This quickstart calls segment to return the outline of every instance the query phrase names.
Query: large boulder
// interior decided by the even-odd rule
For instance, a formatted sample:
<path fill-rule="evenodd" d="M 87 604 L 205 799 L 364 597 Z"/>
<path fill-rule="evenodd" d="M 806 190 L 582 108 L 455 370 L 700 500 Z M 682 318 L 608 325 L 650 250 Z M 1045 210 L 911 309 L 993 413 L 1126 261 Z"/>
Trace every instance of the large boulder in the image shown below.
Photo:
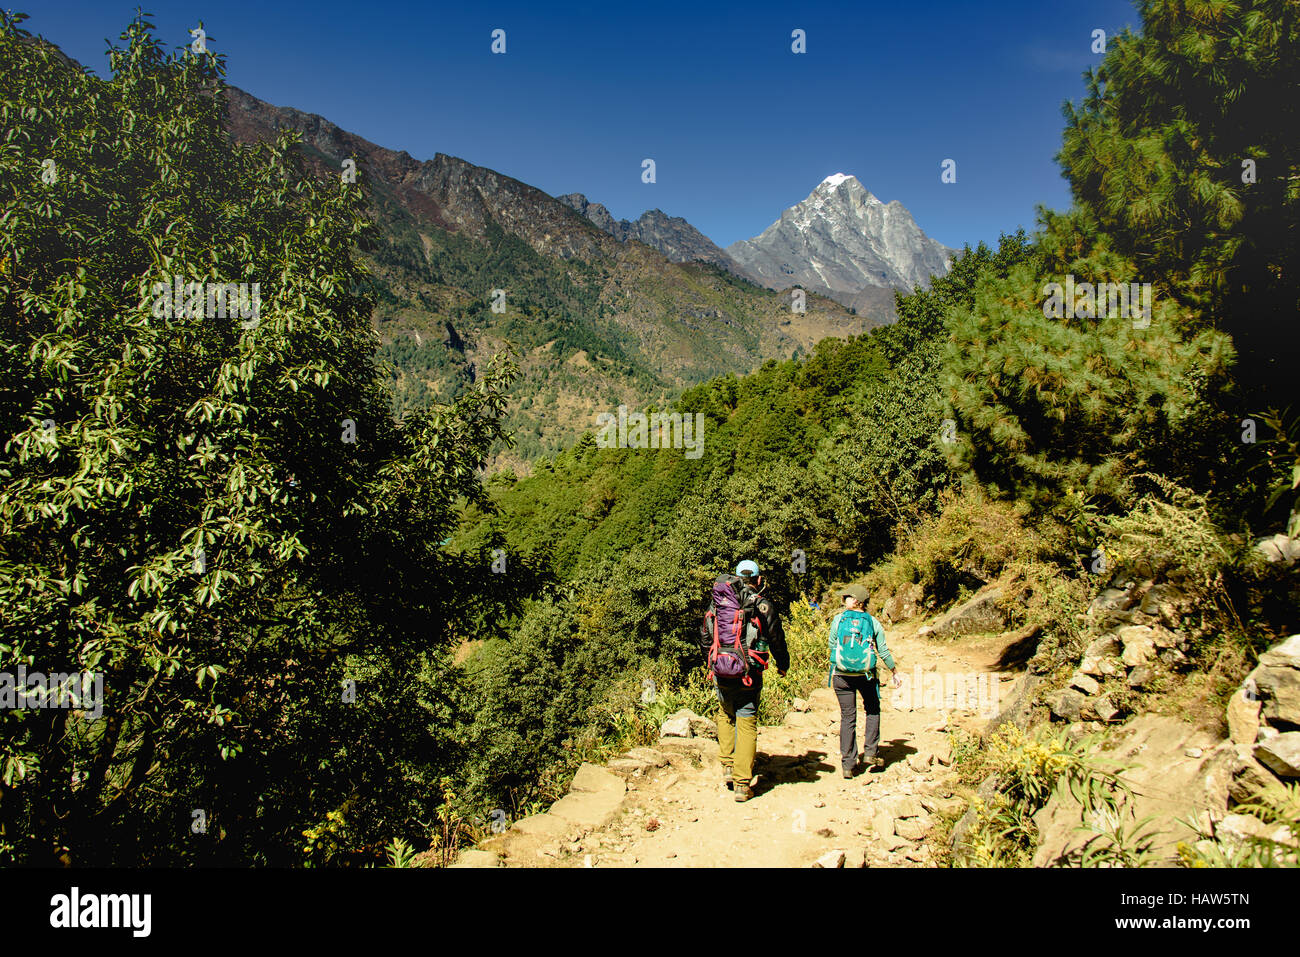
<path fill-rule="evenodd" d="M 1255 551 L 1270 563 L 1278 563 L 1289 566 L 1300 560 L 1300 539 L 1288 537 L 1284 534 L 1279 534 L 1266 538 L 1258 540 L 1255 545 Z"/>
<path fill-rule="evenodd" d="M 1005 724 L 1011 724 L 1023 731 L 1027 729 L 1031 721 L 1034 702 L 1034 693 L 1044 679 L 1027 671 L 1018 678 L 999 714 L 988 722 L 981 736 L 986 742 L 998 728 Z"/>
<path fill-rule="evenodd" d="M 1253 682 L 1249 678 L 1244 685 L 1236 690 L 1230 698 L 1226 711 L 1226 716 L 1230 739 L 1236 744 L 1250 746 L 1256 741 L 1260 727 L 1261 703 Z"/>
<path fill-rule="evenodd" d="M 912 619 L 921 613 L 924 596 L 924 589 L 920 584 L 912 583 L 905 583 L 898 588 L 893 596 L 883 602 L 881 614 L 886 623 L 894 624 Z"/>
<path fill-rule="evenodd" d="M 661 725 L 660 730 L 661 737 L 674 737 L 687 738 L 692 737 L 692 718 L 700 718 L 688 709 L 681 709 L 665 719 Z"/>
<path fill-rule="evenodd" d="M 1229 792 L 1233 802 L 1240 804 L 1252 801 L 1264 790 L 1277 784 L 1278 777 L 1252 757 L 1253 747 L 1234 745 L 1237 759 Z"/>
<path fill-rule="evenodd" d="M 1260 656 L 1259 665 L 1267 667 L 1287 667 L 1300 669 L 1300 633 L 1289 637 L 1284 641 L 1271 647 Z"/>
<path fill-rule="evenodd" d="M 1289 779 L 1300 778 L 1300 732 L 1293 731 L 1276 735 L 1259 742 L 1255 749 L 1255 757 L 1263 764 L 1280 777 Z"/>
<path fill-rule="evenodd" d="M 1005 629 L 1008 619 L 1006 612 L 1001 609 L 1001 602 L 1007 597 L 1003 586 L 994 584 L 983 587 L 971 598 L 948 611 L 933 624 L 933 633 L 940 638 L 967 634 L 1000 632 Z"/>
<path fill-rule="evenodd" d="M 553 804 L 545 816 L 559 820 L 578 832 L 597 829 L 606 825 L 616 816 L 624 801 L 627 787 L 625 780 L 619 775 L 608 769 L 585 762 L 579 769 L 572 782 L 568 794 Z"/>
<path fill-rule="evenodd" d="M 717 735 L 716 723 L 712 720 L 704 717 L 692 714 L 689 719 L 689 724 L 691 731 L 693 737 L 710 738 L 716 739 Z"/>
<path fill-rule="evenodd" d="M 1262 716 L 1270 725 L 1284 730 L 1289 727 L 1300 727 L 1300 635 L 1294 635 L 1262 654 L 1257 667 L 1251 674 L 1247 684 L 1255 689 L 1262 705 Z"/>

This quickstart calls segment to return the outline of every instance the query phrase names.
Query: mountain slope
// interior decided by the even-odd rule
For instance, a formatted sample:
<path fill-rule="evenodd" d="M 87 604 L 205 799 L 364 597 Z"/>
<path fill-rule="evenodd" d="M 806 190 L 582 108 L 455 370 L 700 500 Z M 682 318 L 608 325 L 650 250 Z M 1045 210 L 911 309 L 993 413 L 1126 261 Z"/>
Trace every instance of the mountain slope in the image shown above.
<path fill-rule="evenodd" d="M 896 289 L 906 292 L 927 287 L 932 275 L 946 275 L 954 251 L 925 235 L 905 207 L 896 200 L 886 204 L 867 191 L 855 177 L 838 173 L 822 181 L 806 199 L 782 213 L 781 217 L 756 238 L 735 242 L 725 250 L 750 277 L 774 289 L 796 283 L 847 305 L 869 307 L 887 300 L 876 291 Z"/>
<path fill-rule="evenodd" d="M 618 406 L 662 402 L 691 385 L 728 372 L 746 373 L 768 358 L 786 358 L 826 336 L 850 337 L 880 323 L 824 299 L 810 298 L 805 312 L 793 312 L 789 295 L 780 295 L 726 271 L 722 262 L 676 262 L 644 244 L 621 242 L 567 204 L 512 178 L 441 153 L 424 163 L 370 142 L 316 115 L 271 105 L 235 88 L 228 88 L 228 125 L 234 137 L 245 142 L 266 142 L 284 128 L 302 134 L 305 157 L 324 176 L 338 176 L 345 159 L 355 158 L 359 181 L 368 188 L 379 235 L 366 250 L 376 281 L 378 299 L 375 322 L 393 371 L 399 411 L 453 395 L 473 381 L 482 359 L 509 344 L 517 351 L 523 373 L 506 423 L 516 431 L 517 449 L 499 454 L 496 462 L 522 465 L 540 453 L 555 451 L 594 425 L 595 414 Z M 638 235 L 659 239 L 683 259 L 718 249 L 684 222 L 656 212 L 642 217 Z"/>

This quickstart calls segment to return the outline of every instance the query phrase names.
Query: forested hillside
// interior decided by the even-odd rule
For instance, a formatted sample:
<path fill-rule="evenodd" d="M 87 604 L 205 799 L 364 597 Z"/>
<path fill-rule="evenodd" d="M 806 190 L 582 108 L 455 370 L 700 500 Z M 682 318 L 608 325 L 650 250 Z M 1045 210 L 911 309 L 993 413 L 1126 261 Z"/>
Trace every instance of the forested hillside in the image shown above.
<path fill-rule="evenodd" d="M 130 25 L 108 81 L 67 70 L 5 13 L 0 51 L 6 136 L 0 165 L 0 668 L 102 674 L 103 710 L 0 710 L 0 860 L 23 863 L 305 865 L 409 863 L 413 849 L 444 863 L 503 816 L 515 820 L 561 794 L 578 762 L 651 740 L 671 709 L 710 703 L 694 644 L 712 578 L 747 557 L 762 565 L 804 660 L 764 689 L 765 721 L 824 680 L 827 586 L 859 580 L 879 595 L 918 585 L 934 611 L 999 582 L 1003 617 L 1045 690 L 1063 686 L 1090 636 L 1084 613 L 1094 595 L 1120 577 L 1175 584 L 1190 602 L 1181 657 L 1148 686 L 1116 694 L 1115 722 L 1153 708 L 1217 714 L 1264 649 L 1300 628 L 1300 426 L 1290 411 L 1300 291 L 1295 261 L 1300 192 L 1300 19 L 1293 1 L 1141 3 L 1142 34 L 1115 36 L 1083 103 L 1068 107 L 1060 162 L 1075 195 L 1069 210 L 1042 210 L 1037 230 L 964 250 L 949 275 L 897 303 L 898 322 L 683 389 L 670 411 L 702 418 L 701 450 L 602 447 L 593 430 L 550 455 L 523 435 L 529 473 L 484 470 L 503 435 L 579 395 L 606 411 L 626 397 L 622 384 L 667 388 L 657 351 L 693 335 L 637 338 L 608 315 L 622 277 L 635 272 L 643 307 L 659 290 L 663 323 L 687 325 L 683 289 L 738 320 L 732 343 L 761 343 L 773 299 L 709 265 L 674 266 L 669 287 L 646 285 L 650 251 L 636 245 L 600 266 L 548 257 L 488 220 L 484 242 L 428 232 L 376 246 L 369 184 L 320 178 L 290 136 L 250 146 L 227 135 L 219 56 L 163 53 L 146 17 Z M 201 309 L 163 312 L 140 289 L 177 281 L 261 282 L 261 314 L 252 325 Z M 528 419 L 509 392 L 518 366 L 486 355 L 513 330 L 535 368 L 550 367 Z M 1116 312 L 1093 294 L 1096 283 L 1150 284 L 1150 313 Z M 393 295 L 368 293 L 367 257 L 391 283 L 418 270 L 461 277 Z M 535 293 L 489 321 L 484 293 L 504 274 Z M 984 863 L 1026 862 L 1033 848 L 1004 846 L 986 820 Z M 426 316 L 403 327 L 399 306 L 425 296 Z M 1075 291 L 1067 310 L 1050 308 L 1052 283 Z M 426 264 L 398 262 L 419 243 Z"/>

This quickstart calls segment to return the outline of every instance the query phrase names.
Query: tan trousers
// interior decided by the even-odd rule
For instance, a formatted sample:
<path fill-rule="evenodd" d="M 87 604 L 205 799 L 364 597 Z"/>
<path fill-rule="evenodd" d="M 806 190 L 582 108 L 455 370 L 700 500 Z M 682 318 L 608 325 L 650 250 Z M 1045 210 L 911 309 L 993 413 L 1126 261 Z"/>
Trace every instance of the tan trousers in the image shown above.
<path fill-rule="evenodd" d="M 733 721 L 725 706 L 719 705 L 717 722 L 720 762 L 726 767 L 731 767 L 735 784 L 748 785 L 752 778 L 757 738 L 757 715 L 738 715 Z"/>

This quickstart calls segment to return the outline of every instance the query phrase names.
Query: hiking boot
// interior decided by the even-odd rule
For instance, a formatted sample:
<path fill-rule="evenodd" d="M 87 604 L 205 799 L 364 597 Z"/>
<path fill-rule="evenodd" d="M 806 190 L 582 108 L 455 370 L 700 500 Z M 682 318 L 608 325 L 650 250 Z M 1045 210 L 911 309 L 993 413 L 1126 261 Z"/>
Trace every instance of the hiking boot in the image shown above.
<path fill-rule="evenodd" d="M 842 770 L 843 778 L 846 780 L 850 780 L 854 775 L 854 769 L 850 768 L 846 768 Z"/>
<path fill-rule="evenodd" d="M 874 756 L 864 758 L 864 764 L 870 769 L 875 770 L 884 768 L 885 762 L 883 758 L 878 756 Z"/>
<path fill-rule="evenodd" d="M 723 783 L 727 790 L 732 790 L 734 786 L 733 775 L 732 768 L 724 766 L 723 771 Z"/>
<path fill-rule="evenodd" d="M 744 802 L 750 799 L 754 796 L 750 784 L 736 784 L 734 788 L 734 800 L 737 802 Z"/>

